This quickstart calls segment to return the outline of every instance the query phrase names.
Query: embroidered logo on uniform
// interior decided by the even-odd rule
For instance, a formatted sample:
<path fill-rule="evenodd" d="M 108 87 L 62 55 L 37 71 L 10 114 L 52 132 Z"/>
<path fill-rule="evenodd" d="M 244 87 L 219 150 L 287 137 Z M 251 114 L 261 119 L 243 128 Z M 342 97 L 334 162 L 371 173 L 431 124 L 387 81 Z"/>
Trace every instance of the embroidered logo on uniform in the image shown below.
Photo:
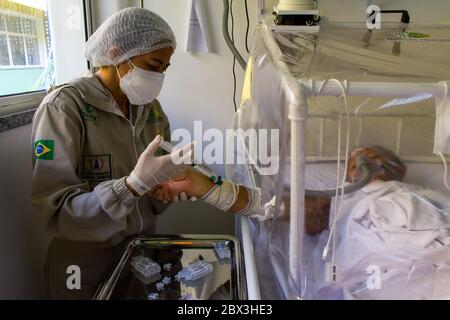
<path fill-rule="evenodd" d="M 111 155 L 93 155 L 91 156 L 84 156 L 83 161 L 83 178 L 89 181 L 90 185 L 93 187 L 102 182 L 107 181 L 112 179 L 111 160 Z"/>
<path fill-rule="evenodd" d="M 82 117 L 87 121 L 93 122 L 96 126 L 99 126 L 100 124 L 100 118 L 92 106 L 88 105 L 84 107 L 83 107 L 81 111 Z"/>
<path fill-rule="evenodd" d="M 35 155 L 38 160 L 54 160 L 54 144 L 55 144 L 53 140 L 40 140 L 35 142 L 34 149 Z"/>

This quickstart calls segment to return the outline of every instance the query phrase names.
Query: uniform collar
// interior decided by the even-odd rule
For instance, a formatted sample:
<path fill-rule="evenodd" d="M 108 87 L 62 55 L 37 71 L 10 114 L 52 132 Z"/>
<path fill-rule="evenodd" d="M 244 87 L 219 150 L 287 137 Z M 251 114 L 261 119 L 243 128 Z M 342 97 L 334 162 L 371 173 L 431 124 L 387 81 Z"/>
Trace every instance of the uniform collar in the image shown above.
<path fill-rule="evenodd" d="M 90 105 L 98 109 L 108 112 L 115 113 L 119 108 L 115 100 L 110 93 L 102 84 L 98 78 L 92 73 L 88 72 L 69 84 L 69 86 L 74 86 L 79 92 L 84 100 Z"/>

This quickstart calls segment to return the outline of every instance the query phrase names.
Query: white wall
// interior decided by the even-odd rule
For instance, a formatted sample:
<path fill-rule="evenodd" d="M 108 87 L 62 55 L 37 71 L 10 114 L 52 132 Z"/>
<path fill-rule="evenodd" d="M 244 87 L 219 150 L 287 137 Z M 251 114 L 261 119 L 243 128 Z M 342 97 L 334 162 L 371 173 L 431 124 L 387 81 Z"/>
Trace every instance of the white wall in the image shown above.
<path fill-rule="evenodd" d="M 30 299 L 45 298 L 46 294 L 43 270 L 48 238 L 42 227 L 42 223 L 32 212 L 29 202 L 32 169 L 31 126 L 26 126 L 5 132 L 0 134 L 0 145 L 2 152 L 0 152 L 0 263 L 0 299 Z"/>
<path fill-rule="evenodd" d="M 94 30 L 98 28 L 102 22 L 115 13 L 125 8 L 132 6 L 136 7 L 140 6 L 140 1 L 136 0 L 92 0 L 93 26 Z"/>
<path fill-rule="evenodd" d="M 172 65 L 169 69 L 160 99 L 171 121 L 172 129 L 181 128 L 193 130 L 193 121 L 203 121 L 204 130 L 211 128 L 225 130 L 231 123 L 234 112 L 232 96 L 233 92 L 232 64 L 233 58 L 222 36 L 222 0 L 205 1 L 213 53 L 195 54 L 185 52 L 186 30 L 188 14 L 188 0 L 172 0 L 168 1 L 152 0 L 145 0 L 145 7 L 161 15 L 171 26 L 177 38 L 178 47 L 172 59 Z M 234 1 L 236 25 L 236 39 L 240 52 L 247 57 L 244 47 L 245 19 L 243 1 Z M 236 63 L 237 83 L 237 102 L 240 98 L 243 76 L 243 69 Z M 255 21 L 256 8 L 253 1 L 248 1 L 252 4 L 250 8 L 251 20 Z M 254 29 L 250 30 L 250 39 Z"/>

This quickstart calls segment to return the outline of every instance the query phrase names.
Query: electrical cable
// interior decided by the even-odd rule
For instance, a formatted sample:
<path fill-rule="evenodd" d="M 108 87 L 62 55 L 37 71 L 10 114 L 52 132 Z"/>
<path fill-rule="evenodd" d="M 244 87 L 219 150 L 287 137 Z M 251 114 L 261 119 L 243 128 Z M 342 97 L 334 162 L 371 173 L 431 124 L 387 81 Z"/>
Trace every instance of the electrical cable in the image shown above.
<path fill-rule="evenodd" d="M 246 29 L 245 41 L 245 45 L 247 53 L 250 53 L 248 42 L 249 33 L 250 25 L 249 15 L 248 4 L 248 0 L 246 0 L 244 1 L 245 7 L 246 20 L 247 24 Z"/>
<path fill-rule="evenodd" d="M 341 97 L 343 100 L 343 105 L 340 110 L 338 132 L 338 158 L 337 177 L 336 182 L 337 182 L 335 198 L 335 206 L 333 224 L 330 230 L 330 234 L 328 239 L 327 244 L 324 249 L 323 256 L 324 261 L 328 257 L 328 253 L 332 239 L 334 244 L 333 249 L 333 263 L 335 258 L 334 252 L 336 239 L 335 234 L 335 230 L 337 222 L 341 215 L 343 210 L 344 196 L 345 195 L 344 188 L 345 183 L 348 169 L 348 157 L 350 145 L 350 115 L 348 107 L 347 86 L 347 82 L 342 83 L 341 81 L 335 79 L 331 79 L 322 83 L 319 92 L 320 92 L 328 81 L 336 82 L 341 88 L 343 92 Z M 341 143 L 342 117 L 343 106 L 346 113 L 347 123 L 346 156 L 344 172 L 341 183 L 339 182 L 340 176 Z"/>
<path fill-rule="evenodd" d="M 229 0 L 223 0 L 223 7 L 224 5 L 222 24 L 222 30 L 225 41 L 227 44 L 232 53 L 236 58 L 238 62 L 244 71 L 246 68 L 246 63 L 245 61 L 239 52 L 236 48 L 231 39 L 229 33 L 229 15 L 230 5 Z"/>
<path fill-rule="evenodd" d="M 439 156 L 441 157 L 443 163 L 444 169 L 444 174 L 443 178 L 445 187 L 449 190 L 450 190 L 450 187 L 447 179 L 448 175 L 448 171 L 447 162 L 444 156 L 441 152 L 439 152 Z"/>
<path fill-rule="evenodd" d="M 235 67 L 236 67 L 236 58 L 233 54 L 233 65 L 232 69 L 233 75 L 233 103 L 235 112 L 237 112 L 236 93 L 237 95 L 237 79 Z M 233 6 L 234 0 L 230 0 L 230 5 L 231 25 L 231 40 L 233 45 L 235 45 L 234 28 L 234 19 Z"/>

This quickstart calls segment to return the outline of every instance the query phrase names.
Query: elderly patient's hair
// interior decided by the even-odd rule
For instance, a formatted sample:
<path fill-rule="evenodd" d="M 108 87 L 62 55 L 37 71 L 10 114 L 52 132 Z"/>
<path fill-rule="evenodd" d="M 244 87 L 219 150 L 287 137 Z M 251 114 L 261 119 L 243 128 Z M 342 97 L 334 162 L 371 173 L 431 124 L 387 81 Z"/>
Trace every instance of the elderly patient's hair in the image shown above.
<path fill-rule="evenodd" d="M 381 163 L 385 170 L 385 174 L 382 176 L 382 180 L 389 181 L 393 180 L 402 181 L 406 175 L 407 169 L 406 165 L 403 162 L 395 153 L 381 146 L 374 146 L 367 148 L 376 152 L 380 157 Z"/>

